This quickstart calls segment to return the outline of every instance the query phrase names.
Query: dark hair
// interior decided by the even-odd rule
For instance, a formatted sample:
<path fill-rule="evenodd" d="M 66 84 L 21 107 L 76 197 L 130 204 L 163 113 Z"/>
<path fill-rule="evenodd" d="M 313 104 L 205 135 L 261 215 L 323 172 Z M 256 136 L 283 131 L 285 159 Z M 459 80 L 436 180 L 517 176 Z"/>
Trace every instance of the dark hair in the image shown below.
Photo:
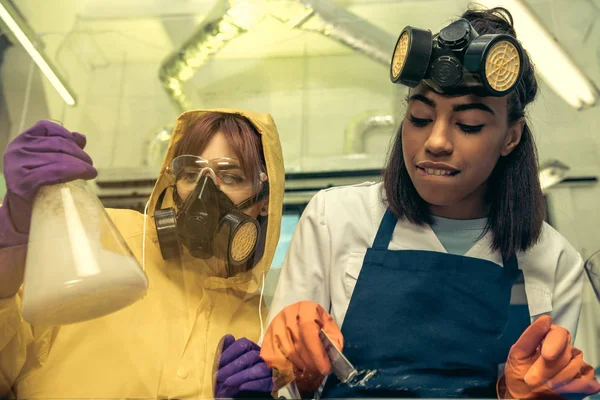
<path fill-rule="evenodd" d="M 260 172 L 266 172 L 265 168 L 266 164 L 262 144 L 262 138 L 250 120 L 240 114 L 210 111 L 202 114 L 192 123 L 176 145 L 175 150 L 175 157 L 186 154 L 199 155 L 206 147 L 208 143 L 217 132 L 222 132 L 235 153 L 245 173 L 257 180 Z"/>
<path fill-rule="evenodd" d="M 525 251 L 538 241 L 545 216 L 545 203 L 539 180 L 537 152 L 533 136 L 526 122 L 520 142 L 510 154 L 500 158 L 487 181 L 486 200 L 490 206 L 487 224 L 483 234 L 491 231 L 493 235 L 492 250 L 500 250 L 503 257 L 508 258 L 520 251 Z M 396 216 L 419 225 L 433 224 L 434 220 L 430 212 L 429 205 L 418 194 L 409 176 L 404 162 L 402 146 L 402 130 L 401 125 L 394 141 L 383 176 L 386 198 L 389 207 Z M 460 17 L 467 19 L 479 34 L 508 34 L 516 38 L 512 17 L 509 11 L 504 8 L 497 7 L 487 10 L 476 8 L 470 8 Z M 508 95 L 508 123 L 514 123 L 525 115 L 525 107 L 535 99 L 538 88 L 533 66 L 528 54 L 524 52 L 524 70 L 518 88 Z"/>

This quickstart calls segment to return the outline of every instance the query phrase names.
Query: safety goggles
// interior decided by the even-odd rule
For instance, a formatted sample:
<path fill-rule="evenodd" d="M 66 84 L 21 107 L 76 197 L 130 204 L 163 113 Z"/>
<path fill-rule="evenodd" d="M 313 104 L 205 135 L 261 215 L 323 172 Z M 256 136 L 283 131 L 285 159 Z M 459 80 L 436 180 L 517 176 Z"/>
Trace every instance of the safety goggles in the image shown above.
<path fill-rule="evenodd" d="M 213 177 L 221 190 L 231 193 L 242 192 L 247 191 L 253 193 L 258 192 L 262 187 L 267 178 L 266 173 L 260 172 L 255 176 L 248 176 L 238 160 L 234 158 L 218 158 L 207 160 L 201 157 L 193 155 L 184 155 L 174 158 L 168 170 L 174 176 L 178 189 L 183 190 L 193 190 L 200 178 L 204 175 L 209 175 Z"/>

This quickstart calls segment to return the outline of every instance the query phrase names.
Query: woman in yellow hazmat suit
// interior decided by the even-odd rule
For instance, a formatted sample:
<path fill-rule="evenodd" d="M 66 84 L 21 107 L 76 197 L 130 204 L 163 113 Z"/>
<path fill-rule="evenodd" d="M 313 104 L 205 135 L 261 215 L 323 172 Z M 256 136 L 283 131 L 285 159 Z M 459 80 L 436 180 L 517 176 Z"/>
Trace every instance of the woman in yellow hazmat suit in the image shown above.
<path fill-rule="evenodd" d="M 52 328 L 28 325 L 20 315 L 21 287 L 31 212 L 31 202 L 40 185 L 67 181 L 79 178 L 90 179 L 96 175 L 88 155 L 83 152 L 85 137 L 45 120 L 18 136 L 8 147 L 4 158 L 8 192 L 0 211 L 0 386 L 0 397 L 36 398 L 210 398 L 214 396 L 215 354 L 218 343 L 228 333 L 241 340 L 258 341 L 261 330 L 261 286 L 271 263 L 279 237 L 284 181 L 282 154 L 276 126 L 270 115 L 236 110 L 187 111 L 178 118 L 158 179 L 147 206 L 147 216 L 131 210 L 107 209 L 108 213 L 138 261 L 144 265 L 149 281 L 148 292 L 143 299 L 124 309 L 107 316 L 81 323 Z M 194 188 L 188 183 L 198 177 L 198 165 L 203 172 L 210 168 L 216 199 L 224 193 L 235 207 L 243 203 L 243 214 L 257 222 L 259 240 L 254 255 L 242 265 L 234 266 L 218 257 L 197 256 L 198 249 L 190 242 L 170 248 L 157 234 L 154 214 L 179 209 Z"/>

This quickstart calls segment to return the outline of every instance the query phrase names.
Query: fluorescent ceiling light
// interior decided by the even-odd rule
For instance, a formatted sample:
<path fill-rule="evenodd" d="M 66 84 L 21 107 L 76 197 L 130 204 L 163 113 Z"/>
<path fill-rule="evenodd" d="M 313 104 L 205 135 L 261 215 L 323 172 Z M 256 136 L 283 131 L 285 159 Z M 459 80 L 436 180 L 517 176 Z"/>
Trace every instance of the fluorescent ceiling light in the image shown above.
<path fill-rule="evenodd" d="M 37 50 L 30 39 L 13 16 L 8 10 L 3 2 L 0 0 L 0 18 L 31 57 L 63 99 L 67 104 L 72 106 L 75 105 L 75 99 L 45 59 L 43 55 Z"/>
<path fill-rule="evenodd" d="M 569 104 L 578 109 L 594 105 L 598 95 L 598 89 L 592 84 L 558 43 L 542 25 L 522 0 L 478 0 L 473 2 L 489 8 L 499 6 L 508 9 L 513 16 L 515 28 L 518 38 L 530 55 L 537 71 L 551 88 Z"/>

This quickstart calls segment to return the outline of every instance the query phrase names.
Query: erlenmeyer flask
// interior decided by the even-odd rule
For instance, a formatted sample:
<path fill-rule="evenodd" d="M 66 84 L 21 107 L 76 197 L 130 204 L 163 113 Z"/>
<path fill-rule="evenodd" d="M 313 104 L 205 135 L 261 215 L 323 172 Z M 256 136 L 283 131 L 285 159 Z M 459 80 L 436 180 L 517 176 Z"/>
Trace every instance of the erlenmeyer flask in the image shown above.
<path fill-rule="evenodd" d="M 147 277 L 98 199 L 84 180 L 77 180 L 72 182 L 42 187 L 34 200 L 24 281 L 22 313 L 25 320 L 34 325 L 60 325 L 80 322 L 104 316 L 128 306 L 144 296 L 148 286 Z"/>

